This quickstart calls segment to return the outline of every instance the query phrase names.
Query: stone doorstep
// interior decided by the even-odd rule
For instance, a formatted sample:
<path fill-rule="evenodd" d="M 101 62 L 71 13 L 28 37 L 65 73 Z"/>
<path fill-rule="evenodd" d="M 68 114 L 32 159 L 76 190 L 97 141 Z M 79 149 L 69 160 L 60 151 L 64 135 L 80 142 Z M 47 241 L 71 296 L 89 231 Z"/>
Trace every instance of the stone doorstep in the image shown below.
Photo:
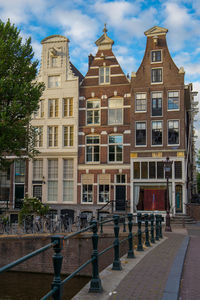
<path fill-rule="evenodd" d="M 100 273 L 99 277 L 100 277 L 103 289 L 103 293 L 89 293 L 90 282 L 83 287 L 81 291 L 72 298 L 72 300 L 105 300 L 109 299 L 110 296 L 115 294 L 115 290 L 123 279 L 143 258 L 146 255 L 167 239 L 167 237 L 162 237 L 164 238 L 160 240 L 155 243 L 156 244 L 151 244 L 151 247 L 147 247 L 143 246 L 144 247 L 144 251 L 138 252 L 140 251 L 134 250 L 135 255 L 135 259 L 129 259 L 127 258 L 127 254 L 122 257 L 121 258 L 122 271 L 118 271 L 112 270 L 112 264 L 110 265 Z"/>

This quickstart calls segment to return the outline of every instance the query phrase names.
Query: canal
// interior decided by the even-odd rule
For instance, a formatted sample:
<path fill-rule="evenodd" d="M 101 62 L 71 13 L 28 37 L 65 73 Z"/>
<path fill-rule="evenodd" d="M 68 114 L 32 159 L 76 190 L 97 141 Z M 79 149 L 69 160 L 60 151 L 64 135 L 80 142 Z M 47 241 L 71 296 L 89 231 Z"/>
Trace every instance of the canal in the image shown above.
<path fill-rule="evenodd" d="M 38 300 L 44 296 L 51 289 L 51 285 L 53 278 L 52 274 L 29 273 L 19 272 L 6 272 L 0 275 L 0 300 Z M 70 300 L 91 278 L 81 276 L 72 279 L 64 285 L 64 289 L 63 298 L 65 300 Z M 63 280 L 66 276 L 65 275 L 61 277 Z"/>

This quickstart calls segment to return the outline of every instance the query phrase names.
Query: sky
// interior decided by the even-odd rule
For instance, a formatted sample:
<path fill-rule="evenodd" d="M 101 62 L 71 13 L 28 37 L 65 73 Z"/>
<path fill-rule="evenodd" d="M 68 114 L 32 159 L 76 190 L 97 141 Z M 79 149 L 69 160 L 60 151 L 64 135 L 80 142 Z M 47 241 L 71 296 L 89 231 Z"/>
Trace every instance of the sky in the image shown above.
<path fill-rule="evenodd" d="M 193 90 L 198 91 L 199 93 L 195 100 L 200 103 L 200 0 L 119 0 L 117 1 L 101 0 L 0 0 L 0 19 L 5 22 L 9 19 L 13 23 L 20 29 L 20 35 L 25 39 L 31 36 L 32 40 L 32 46 L 36 57 L 39 61 L 41 57 L 41 40 L 50 35 L 57 34 L 66 36 L 70 41 L 70 59 L 84 76 L 88 68 L 88 56 L 91 52 L 94 56 L 97 50 L 95 42 L 103 33 L 104 22 L 107 24 L 108 36 L 114 40 L 113 51 L 117 58 L 125 74 L 137 71 L 139 67 L 143 57 L 146 45 L 146 38 L 144 32 L 154 26 L 164 27 L 168 29 L 167 37 L 168 47 L 172 57 L 175 63 L 179 68 L 183 66 L 185 70 L 185 84 L 193 82 Z M 200 150 L 200 112 L 196 116 L 195 126 L 197 138 L 196 148 Z"/>

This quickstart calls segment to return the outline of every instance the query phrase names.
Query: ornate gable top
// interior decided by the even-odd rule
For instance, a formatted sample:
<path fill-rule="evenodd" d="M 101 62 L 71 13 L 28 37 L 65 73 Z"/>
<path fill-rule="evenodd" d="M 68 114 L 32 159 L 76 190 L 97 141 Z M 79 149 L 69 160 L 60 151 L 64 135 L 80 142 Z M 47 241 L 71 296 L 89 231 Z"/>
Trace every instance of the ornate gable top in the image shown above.
<path fill-rule="evenodd" d="M 56 42 L 60 42 L 62 41 L 69 42 L 69 39 L 61 35 L 52 35 L 47 37 L 41 41 L 41 44 Z"/>
<path fill-rule="evenodd" d="M 155 26 L 153 27 L 143 33 L 147 36 L 162 35 L 167 33 L 168 31 L 168 29 L 157 26 Z"/>
<path fill-rule="evenodd" d="M 105 33 L 94 43 L 98 46 L 100 50 L 103 49 L 111 49 L 113 44 L 114 44 L 114 41 L 110 38 L 107 36 L 107 32 L 106 23 L 104 26 L 103 32 Z"/>

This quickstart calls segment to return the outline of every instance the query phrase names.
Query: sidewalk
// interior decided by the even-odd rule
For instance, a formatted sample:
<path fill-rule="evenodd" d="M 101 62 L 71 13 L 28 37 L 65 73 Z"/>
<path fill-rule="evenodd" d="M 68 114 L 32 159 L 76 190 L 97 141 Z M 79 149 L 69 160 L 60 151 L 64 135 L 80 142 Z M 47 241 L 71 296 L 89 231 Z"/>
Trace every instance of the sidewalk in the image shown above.
<path fill-rule="evenodd" d="M 72 299 L 76 300 L 80 299 L 85 300 L 95 299 L 102 300 L 108 299 L 113 300 L 162 300 L 164 292 L 170 271 L 176 256 L 182 244 L 184 239 L 188 234 L 186 228 L 174 227 L 172 233 L 165 233 L 165 238 L 145 250 L 144 252 L 135 252 L 136 259 L 131 259 L 123 258 L 122 261 L 123 271 L 113 271 L 110 266 L 100 274 L 104 291 L 100 294 L 88 294 L 89 284 Z M 190 300 L 190 298 L 182 298 L 185 300 Z M 200 233 L 200 226 L 199 231 Z"/>

